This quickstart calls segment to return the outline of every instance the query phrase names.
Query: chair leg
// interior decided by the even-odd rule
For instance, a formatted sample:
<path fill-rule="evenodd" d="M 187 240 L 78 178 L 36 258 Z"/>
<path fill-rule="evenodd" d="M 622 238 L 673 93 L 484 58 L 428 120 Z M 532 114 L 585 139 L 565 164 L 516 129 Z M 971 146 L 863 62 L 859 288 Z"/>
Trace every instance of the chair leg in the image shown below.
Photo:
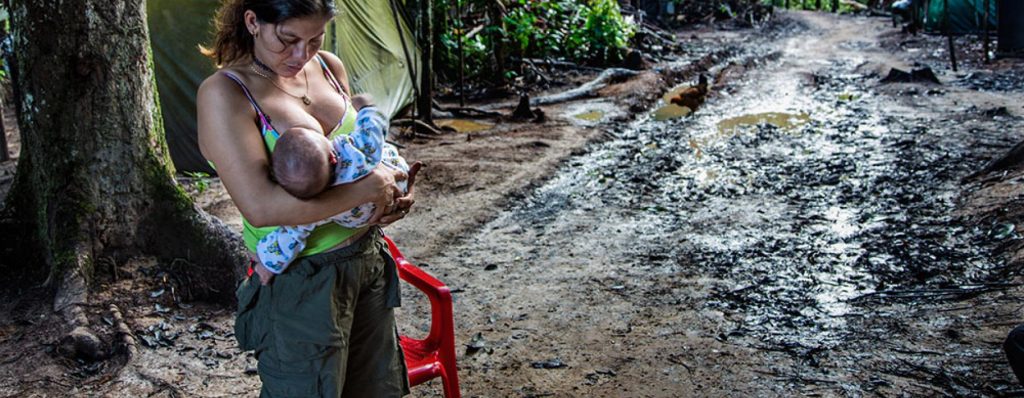
<path fill-rule="evenodd" d="M 442 371 L 442 377 L 441 377 L 443 385 L 445 398 L 461 398 L 457 377 L 456 373 L 454 369 L 448 369 L 445 367 Z"/>

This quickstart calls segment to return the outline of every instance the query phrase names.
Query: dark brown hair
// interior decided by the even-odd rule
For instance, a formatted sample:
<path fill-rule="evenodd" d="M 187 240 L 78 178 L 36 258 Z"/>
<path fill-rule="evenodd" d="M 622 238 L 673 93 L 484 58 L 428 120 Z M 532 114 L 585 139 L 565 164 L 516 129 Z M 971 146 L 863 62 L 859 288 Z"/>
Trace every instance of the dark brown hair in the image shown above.
<path fill-rule="evenodd" d="M 246 10 L 252 10 L 260 22 L 276 24 L 292 18 L 315 16 L 333 17 L 336 12 L 334 0 L 223 0 L 213 20 L 215 36 L 211 47 L 200 46 L 200 51 L 212 59 L 218 67 L 229 64 L 237 60 L 251 56 L 254 44 L 252 36 L 245 25 L 244 16 Z"/>

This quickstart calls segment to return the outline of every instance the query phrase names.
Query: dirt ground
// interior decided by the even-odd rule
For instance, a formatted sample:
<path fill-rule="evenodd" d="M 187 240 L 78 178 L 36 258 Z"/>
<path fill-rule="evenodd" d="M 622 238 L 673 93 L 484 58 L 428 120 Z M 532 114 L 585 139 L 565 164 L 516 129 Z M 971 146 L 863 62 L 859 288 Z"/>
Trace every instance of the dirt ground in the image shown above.
<path fill-rule="evenodd" d="M 1000 341 L 1021 319 L 1020 235 L 1023 169 L 1012 169 L 964 179 L 1023 139 L 1019 126 L 1024 112 L 1024 83 L 1020 63 L 1008 59 L 981 66 L 974 47 L 961 38 L 961 72 L 948 71 L 942 38 L 902 34 L 880 18 L 796 12 L 777 14 L 772 26 L 750 30 L 697 30 L 677 33 L 687 52 L 626 81 L 604 88 L 594 97 L 543 108 L 548 119 L 544 124 L 501 122 L 488 129 L 422 140 L 398 135 L 406 159 L 425 161 L 415 212 L 387 230 L 407 256 L 454 289 L 461 390 L 466 397 L 687 396 L 1008 396 L 1024 394 L 1001 356 Z M 180 302 L 174 278 L 153 261 L 142 260 L 108 266 L 116 272 L 97 282 L 93 313 L 100 336 L 112 336 L 109 305 L 118 305 L 142 346 L 136 359 L 123 368 L 113 361 L 79 362 L 62 357 L 61 322 L 32 288 L 0 305 L 0 397 L 69 396 L 256 396 L 259 385 L 251 355 L 235 349 L 230 305 Z M 689 117 L 662 119 L 665 93 L 679 80 L 693 81 L 699 68 L 707 68 L 714 84 L 706 104 Z M 204 209 L 239 229 L 238 213 L 214 178 L 200 194 L 197 181 L 186 181 Z M 399 318 L 402 334 L 423 335 L 429 325 L 425 300 L 406 287 Z M 892 67 L 908 70 L 930 65 L 942 83 L 879 83 Z M 413 388 L 413 396 L 441 396 L 439 381 Z M 12 161 L 0 168 L 0 188 L 9 183 Z"/>

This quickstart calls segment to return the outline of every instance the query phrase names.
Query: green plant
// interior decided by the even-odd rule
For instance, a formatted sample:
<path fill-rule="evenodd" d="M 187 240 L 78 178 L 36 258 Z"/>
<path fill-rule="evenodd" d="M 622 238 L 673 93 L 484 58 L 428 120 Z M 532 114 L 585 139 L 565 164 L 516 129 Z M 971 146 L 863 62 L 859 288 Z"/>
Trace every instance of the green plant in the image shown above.
<path fill-rule="evenodd" d="M 581 8 L 580 13 L 585 22 L 581 28 L 573 31 L 568 41 L 569 45 L 574 47 L 569 49 L 577 61 L 584 61 L 602 65 L 621 61 L 628 47 L 629 40 L 635 33 L 635 27 L 631 20 L 625 19 L 621 14 L 617 0 L 591 0 L 586 6 Z"/>
<path fill-rule="evenodd" d="M 628 48 L 629 41 L 635 31 L 632 21 L 622 16 L 616 0 L 558 0 L 554 1 L 516 0 L 506 4 L 506 9 L 500 21 L 490 20 L 492 14 L 484 11 L 493 4 L 483 0 L 458 0 L 454 2 L 444 2 L 435 9 L 435 15 L 445 15 L 444 21 L 439 24 L 438 40 L 442 49 L 439 53 L 439 74 L 451 81 L 459 74 L 460 61 L 459 54 L 461 41 L 463 71 L 466 79 L 487 82 L 502 81 L 516 76 L 519 71 L 516 62 L 496 58 L 502 56 L 494 50 L 500 46 L 506 55 L 519 58 L 545 58 L 560 59 L 600 66 L 620 61 Z M 495 68 L 495 61 L 507 70 Z"/>
<path fill-rule="evenodd" d="M 185 171 L 184 174 L 192 180 L 191 182 L 193 183 L 197 194 L 201 194 L 209 188 L 209 184 L 211 177 L 208 173 L 202 172 L 195 172 Z"/>

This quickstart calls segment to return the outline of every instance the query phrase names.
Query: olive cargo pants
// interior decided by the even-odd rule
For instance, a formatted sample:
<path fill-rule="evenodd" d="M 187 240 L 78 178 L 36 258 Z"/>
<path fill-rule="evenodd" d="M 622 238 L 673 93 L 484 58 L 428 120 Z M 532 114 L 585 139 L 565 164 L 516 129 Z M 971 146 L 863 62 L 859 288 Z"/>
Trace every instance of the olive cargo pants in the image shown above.
<path fill-rule="evenodd" d="M 399 306 L 399 296 L 397 271 L 377 228 L 372 228 L 366 235 L 347 247 L 298 259 L 283 273 L 276 276 L 267 286 L 261 286 L 258 277 L 251 277 L 243 281 L 236 292 L 239 304 L 235 327 L 236 336 L 242 350 L 255 350 L 259 374 L 263 384 L 260 396 L 266 398 L 289 397 L 399 397 L 409 392 L 404 358 L 399 344 L 393 308 Z"/>

